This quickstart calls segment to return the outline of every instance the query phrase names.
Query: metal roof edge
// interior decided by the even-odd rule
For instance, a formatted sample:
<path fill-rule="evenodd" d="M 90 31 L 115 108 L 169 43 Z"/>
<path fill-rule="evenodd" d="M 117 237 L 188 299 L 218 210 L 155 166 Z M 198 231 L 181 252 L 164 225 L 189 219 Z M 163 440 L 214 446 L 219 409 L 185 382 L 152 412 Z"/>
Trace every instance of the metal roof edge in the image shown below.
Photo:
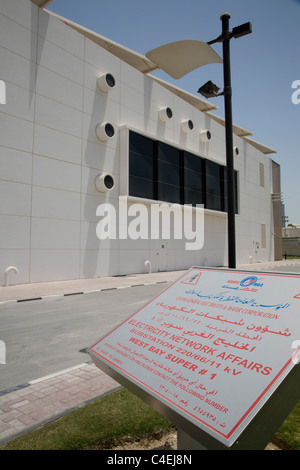
<path fill-rule="evenodd" d="M 91 30 L 69 20 L 57 14 L 47 10 L 48 13 L 55 17 L 59 20 L 89 39 L 119 58 L 135 68 L 141 72 L 145 74 L 153 71 L 158 69 L 158 66 L 152 63 L 151 61 L 141 54 L 136 52 L 109 39 Z"/>
<path fill-rule="evenodd" d="M 253 133 L 242 127 L 235 124 L 233 124 L 233 131 L 237 136 L 241 137 L 253 135 Z M 217 122 L 224 126 L 225 126 L 225 119 L 221 117 L 208 112 L 207 114 L 213 119 Z"/>
<path fill-rule="evenodd" d="M 268 154 L 273 154 L 277 153 L 277 151 L 269 147 L 254 140 L 247 137 L 243 137 L 244 140 L 251 145 L 252 145 L 257 149 L 263 153 L 267 155 Z"/>

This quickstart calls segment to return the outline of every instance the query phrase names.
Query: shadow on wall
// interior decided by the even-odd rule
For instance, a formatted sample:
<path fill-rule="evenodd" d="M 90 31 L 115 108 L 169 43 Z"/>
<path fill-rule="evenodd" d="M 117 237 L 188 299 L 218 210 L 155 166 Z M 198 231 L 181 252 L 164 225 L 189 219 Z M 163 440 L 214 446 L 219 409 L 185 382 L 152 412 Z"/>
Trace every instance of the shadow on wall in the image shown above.
<path fill-rule="evenodd" d="M 105 89 L 99 87 L 105 86 L 102 79 L 97 82 L 97 76 L 95 76 L 94 100 L 89 115 L 85 114 L 85 119 L 89 119 L 89 123 L 86 126 L 87 135 L 83 135 L 84 146 L 82 156 L 82 179 L 83 183 L 82 194 L 81 246 L 81 277 L 84 278 L 105 276 L 115 274 L 116 263 L 113 258 L 116 251 L 116 240 L 101 240 L 97 237 L 96 229 L 99 219 L 96 215 L 97 208 L 100 204 L 104 204 L 110 201 L 111 197 L 117 197 L 117 187 L 115 186 L 111 191 L 105 191 L 105 187 L 97 189 L 95 183 L 96 177 L 106 172 L 114 175 L 118 173 L 118 147 L 111 145 L 104 140 L 107 135 L 108 140 L 117 138 L 117 131 L 113 123 L 114 132 L 109 128 L 102 128 L 98 127 L 98 138 L 96 132 L 97 125 L 104 123 L 107 115 L 109 86 Z M 115 80 L 112 76 L 106 79 Z M 118 122 L 117 115 L 114 121 Z M 101 68 L 98 75 L 101 75 Z"/>

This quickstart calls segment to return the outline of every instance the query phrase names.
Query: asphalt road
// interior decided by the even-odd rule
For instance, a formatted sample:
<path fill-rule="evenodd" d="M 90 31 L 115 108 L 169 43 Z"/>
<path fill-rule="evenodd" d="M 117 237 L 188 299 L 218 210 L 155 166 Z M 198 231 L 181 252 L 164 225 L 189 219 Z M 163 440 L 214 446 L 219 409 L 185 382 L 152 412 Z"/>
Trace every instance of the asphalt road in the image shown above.
<path fill-rule="evenodd" d="M 168 284 L 133 287 L 122 289 L 64 297 L 56 297 L 22 303 L 7 303 L 0 306 L 0 340 L 4 341 L 6 346 L 6 364 L 0 364 L 0 391 L 6 390 L 90 360 L 89 356 L 84 350 L 96 343 L 100 338 L 138 310 L 166 288 Z"/>

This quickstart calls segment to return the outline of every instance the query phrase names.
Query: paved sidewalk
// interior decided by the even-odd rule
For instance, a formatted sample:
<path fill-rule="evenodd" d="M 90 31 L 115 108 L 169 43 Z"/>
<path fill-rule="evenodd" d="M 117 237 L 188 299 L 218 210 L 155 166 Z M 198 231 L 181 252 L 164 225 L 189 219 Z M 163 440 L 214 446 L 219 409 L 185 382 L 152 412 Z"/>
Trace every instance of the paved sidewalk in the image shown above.
<path fill-rule="evenodd" d="M 19 436 L 58 418 L 66 414 L 75 409 L 94 401 L 111 392 L 118 389 L 120 385 L 99 369 L 95 367 L 93 363 L 84 363 L 73 368 L 62 371 L 56 374 L 33 381 L 9 391 L 10 393 L 0 392 L 0 446 Z"/>
<path fill-rule="evenodd" d="M 11 301 L 24 301 L 40 299 L 45 297 L 61 295 L 82 294 L 110 289 L 130 287 L 140 285 L 152 284 L 160 282 L 172 282 L 181 276 L 185 271 L 174 271 L 144 274 L 135 274 L 124 276 L 104 277 L 100 278 L 82 279 L 25 284 L 4 286 L 0 286 L 0 302 Z"/>
<path fill-rule="evenodd" d="M 0 446 L 16 437 L 40 426 L 117 389 L 121 386 L 100 370 L 91 362 L 86 362 L 67 370 L 23 384 L 10 390 L 0 391 Z M 114 277 L 68 281 L 50 282 L 22 285 L 13 285 L 6 287 L 0 287 L 0 305 L 13 301 L 27 301 L 44 298 L 49 296 L 81 294 L 109 289 L 117 289 L 142 285 L 173 282 L 181 276 L 185 271 L 175 271 L 146 274 L 142 274 Z M 300 260 L 288 260 L 270 263 L 260 263 L 238 266 L 239 269 L 248 270 L 266 270 L 276 268 L 279 272 L 281 266 L 300 266 Z"/>

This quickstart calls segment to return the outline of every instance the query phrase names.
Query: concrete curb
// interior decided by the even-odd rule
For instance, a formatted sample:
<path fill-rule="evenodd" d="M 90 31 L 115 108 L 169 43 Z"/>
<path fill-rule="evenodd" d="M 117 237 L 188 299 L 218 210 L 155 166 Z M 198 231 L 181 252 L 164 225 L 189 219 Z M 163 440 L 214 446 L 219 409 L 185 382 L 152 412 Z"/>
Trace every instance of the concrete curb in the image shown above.
<path fill-rule="evenodd" d="M 65 297 L 77 295 L 87 294 L 107 291 L 123 289 L 127 288 L 144 286 L 149 285 L 162 284 L 167 283 L 172 281 L 157 281 L 159 282 L 140 283 L 127 286 L 110 287 L 106 288 L 89 290 L 85 291 L 78 292 L 74 292 L 59 294 L 55 294 L 36 297 L 20 299 L 8 300 L 0 301 L 0 305 L 2 305 L 8 303 L 18 303 L 31 301 L 47 299 L 61 297 Z"/>

